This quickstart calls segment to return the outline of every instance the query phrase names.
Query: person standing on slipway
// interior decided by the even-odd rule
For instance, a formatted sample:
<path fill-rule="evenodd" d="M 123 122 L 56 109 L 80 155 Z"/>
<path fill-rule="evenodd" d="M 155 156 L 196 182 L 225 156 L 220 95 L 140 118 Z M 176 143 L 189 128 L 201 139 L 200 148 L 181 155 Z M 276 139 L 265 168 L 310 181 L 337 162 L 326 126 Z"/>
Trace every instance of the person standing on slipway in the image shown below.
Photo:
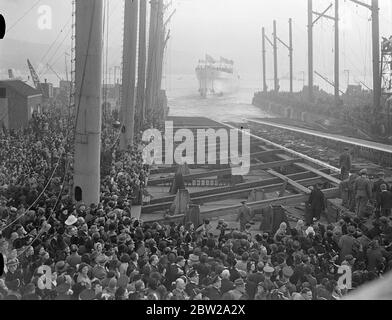
<path fill-rule="evenodd" d="M 245 231 L 246 227 L 247 224 L 250 223 L 253 218 L 252 210 L 246 205 L 246 201 L 242 201 L 241 203 L 242 205 L 239 211 L 236 222 L 240 221 L 240 231 L 243 232 Z"/>

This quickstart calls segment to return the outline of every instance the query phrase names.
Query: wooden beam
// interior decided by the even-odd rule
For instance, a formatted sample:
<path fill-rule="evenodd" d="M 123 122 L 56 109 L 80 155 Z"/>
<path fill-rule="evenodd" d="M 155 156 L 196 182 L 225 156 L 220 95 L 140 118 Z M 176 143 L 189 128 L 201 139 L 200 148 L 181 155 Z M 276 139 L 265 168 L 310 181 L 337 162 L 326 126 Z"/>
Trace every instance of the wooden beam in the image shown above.
<path fill-rule="evenodd" d="M 257 169 L 262 170 L 283 167 L 291 165 L 302 160 L 302 159 L 299 158 L 295 159 L 285 160 L 266 163 L 258 164 L 251 165 L 250 171 L 251 170 Z M 232 168 L 227 168 L 229 169 L 225 169 L 203 172 L 189 175 L 185 175 L 184 178 L 185 181 L 191 181 L 195 179 L 208 177 L 212 177 L 222 175 L 229 174 L 232 172 Z M 174 175 L 169 177 L 149 180 L 148 182 L 148 186 L 154 186 L 166 183 L 173 182 Z"/>
<path fill-rule="evenodd" d="M 274 155 L 280 152 L 280 150 L 275 149 L 273 150 L 263 151 L 252 153 L 249 155 L 251 160 L 256 157 L 262 157 Z M 149 174 L 156 174 L 171 173 L 175 173 L 177 169 L 177 166 L 173 166 L 171 167 L 167 167 L 159 169 L 152 169 Z M 208 166 L 208 164 L 202 165 L 195 164 L 193 165 L 188 165 L 190 169 L 195 169 L 202 168 L 206 166 Z M 222 161 L 227 161 L 231 158 L 217 158 L 217 163 L 219 166 L 219 162 L 222 163 Z M 248 154 L 244 154 L 246 155 L 242 155 L 242 157 L 248 156 Z"/>
<path fill-rule="evenodd" d="M 272 175 L 277 177 L 285 181 L 299 191 L 305 194 L 310 194 L 311 192 L 311 190 L 310 190 L 299 183 L 293 180 L 288 178 L 288 177 L 281 174 L 273 170 L 268 170 L 267 172 Z"/>
<path fill-rule="evenodd" d="M 264 200 L 262 201 L 250 203 L 247 204 L 250 208 L 254 210 L 266 208 L 272 205 L 292 206 L 298 204 L 302 203 L 307 201 L 309 196 L 302 194 L 297 194 L 299 195 L 294 195 L 280 198 Z M 230 215 L 236 214 L 241 206 L 241 204 L 238 205 L 218 208 L 205 211 L 200 213 L 203 219 L 210 218 L 217 218 Z M 185 215 L 180 215 L 171 217 L 169 216 L 158 218 L 154 218 L 149 221 L 147 214 L 141 219 L 146 222 L 155 222 L 153 221 L 166 222 L 177 221 L 183 219 Z M 323 190 L 324 195 L 328 199 L 337 197 L 339 194 L 339 188 L 329 189 Z"/>
<path fill-rule="evenodd" d="M 216 194 L 238 190 L 252 188 L 257 188 L 261 187 L 280 183 L 280 178 L 272 178 L 270 179 L 262 180 L 242 183 L 232 186 L 228 186 L 216 188 L 213 189 L 194 192 L 190 194 L 191 198 L 195 198 L 204 196 L 209 195 Z M 293 174 L 287 175 L 287 177 L 295 181 L 300 180 L 308 179 L 313 178 L 318 176 L 312 172 L 304 171 L 306 172 L 301 172 Z M 154 204 L 167 202 L 174 201 L 176 195 L 170 195 L 164 197 L 152 199 L 150 204 Z M 327 171 L 327 169 L 321 169 L 323 172 Z"/>
<path fill-rule="evenodd" d="M 270 193 L 275 192 L 281 190 L 284 183 L 280 183 L 276 184 L 270 185 L 255 188 L 242 189 L 218 194 L 211 194 L 199 197 L 191 198 L 191 202 L 194 204 L 203 204 L 208 202 L 212 202 L 236 198 L 244 198 L 248 197 L 250 193 L 254 190 L 261 190 L 266 193 Z M 171 207 L 173 201 L 168 201 L 170 202 L 159 203 L 147 205 L 142 208 L 142 213 L 146 214 L 155 212 L 165 210 Z M 322 183 L 325 179 L 318 177 L 313 177 L 315 178 L 306 179 L 295 182 L 292 180 L 295 184 L 305 189 L 311 191 L 303 186 L 312 186 L 317 183 Z"/>
<path fill-rule="evenodd" d="M 302 163 L 295 163 L 296 166 L 312 172 L 330 181 L 331 183 L 336 185 L 339 186 L 341 182 L 342 181 L 328 174 L 324 173 L 317 169 L 313 168 L 310 166 L 306 164 Z"/>

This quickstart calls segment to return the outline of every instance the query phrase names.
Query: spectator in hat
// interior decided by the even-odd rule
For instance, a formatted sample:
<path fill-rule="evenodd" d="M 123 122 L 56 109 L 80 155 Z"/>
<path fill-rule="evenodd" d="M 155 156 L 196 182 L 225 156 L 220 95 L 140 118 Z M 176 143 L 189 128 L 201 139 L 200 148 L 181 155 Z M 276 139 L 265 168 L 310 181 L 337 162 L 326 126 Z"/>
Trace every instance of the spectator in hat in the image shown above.
<path fill-rule="evenodd" d="M 191 270 L 188 274 L 188 279 L 185 290 L 187 294 L 190 298 L 192 301 L 198 294 L 199 293 L 196 289 L 200 289 L 199 282 L 199 275 L 196 270 Z"/>
<path fill-rule="evenodd" d="M 229 291 L 234 289 L 234 284 L 231 280 L 230 282 L 230 271 L 227 269 L 226 269 L 221 272 L 220 276 L 222 280 L 221 281 L 221 286 L 220 290 L 222 295 Z"/>
<path fill-rule="evenodd" d="M 272 276 L 275 270 L 274 268 L 268 265 L 266 265 L 263 269 L 265 278 L 263 282 L 263 286 L 266 291 L 270 292 L 274 289 L 276 289 L 276 285 L 271 279 Z"/>
<path fill-rule="evenodd" d="M 107 257 L 105 255 L 101 255 L 97 257 L 96 262 L 97 262 L 95 266 L 93 267 L 92 272 L 92 276 L 102 281 L 106 276 L 107 275 L 107 271 L 105 267 L 105 265 L 107 261 Z"/>
<path fill-rule="evenodd" d="M 236 219 L 237 223 L 239 220 L 240 224 L 240 231 L 243 232 L 245 231 L 246 227 L 247 224 L 251 222 L 254 216 L 251 209 L 246 205 L 246 201 L 242 201 L 241 203 L 242 205 L 240 209 L 238 210 L 237 221 Z"/>
<path fill-rule="evenodd" d="M 362 169 L 360 172 L 360 176 L 355 180 L 354 185 L 354 189 L 356 205 L 356 213 L 359 218 L 365 218 L 366 214 L 366 207 L 369 202 L 372 198 L 372 189 L 371 182 L 368 178 L 368 174 L 366 169 Z"/>
<path fill-rule="evenodd" d="M 387 190 L 387 185 L 385 184 L 381 184 L 380 187 L 380 192 L 376 192 L 376 212 L 379 214 L 376 214 L 376 218 L 379 218 L 380 214 L 382 216 L 388 217 L 391 215 L 392 203 L 392 192 Z"/>
<path fill-rule="evenodd" d="M 245 281 L 241 278 L 234 280 L 234 284 L 235 288 L 234 289 L 229 291 L 224 295 L 222 299 L 225 300 L 247 300 L 246 290 L 246 286 Z"/>
<path fill-rule="evenodd" d="M 359 243 L 354 236 L 356 232 L 356 230 L 354 226 L 349 226 L 347 230 L 348 234 L 343 235 L 340 239 L 338 244 L 340 249 L 340 262 L 342 262 L 347 255 L 352 255 L 353 253 L 353 249 L 355 245 L 359 245 Z"/>
<path fill-rule="evenodd" d="M 78 247 L 76 244 L 72 244 L 70 248 L 70 255 L 67 259 L 66 261 L 70 266 L 75 267 L 81 263 L 81 257 L 78 252 Z"/>
<path fill-rule="evenodd" d="M 383 171 L 381 171 L 377 173 L 377 179 L 373 184 L 372 190 L 373 194 L 373 199 L 376 200 L 377 200 L 377 198 L 378 194 L 382 192 L 381 186 L 384 185 L 386 186 L 386 190 L 390 191 L 390 188 L 388 184 L 385 180 L 385 172 Z"/>
<path fill-rule="evenodd" d="M 313 188 L 308 200 L 307 203 L 309 209 L 307 212 L 306 224 L 311 226 L 314 221 L 316 221 L 320 220 L 321 216 L 321 214 L 325 211 L 326 207 L 326 202 L 325 197 L 319 186 L 319 184 L 316 184 Z"/>
<path fill-rule="evenodd" d="M 217 275 L 216 275 L 210 279 L 210 282 L 206 289 L 204 290 L 203 295 L 204 295 L 210 299 L 208 300 L 221 300 L 222 296 L 221 291 L 221 283 L 222 285 L 221 278 Z"/>

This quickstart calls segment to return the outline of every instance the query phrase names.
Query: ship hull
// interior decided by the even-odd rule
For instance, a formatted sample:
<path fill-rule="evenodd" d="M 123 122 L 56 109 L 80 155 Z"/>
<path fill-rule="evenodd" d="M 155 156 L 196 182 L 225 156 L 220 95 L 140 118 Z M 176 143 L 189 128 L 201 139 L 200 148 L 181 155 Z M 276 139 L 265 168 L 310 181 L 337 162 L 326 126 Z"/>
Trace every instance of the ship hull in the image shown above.
<path fill-rule="evenodd" d="M 196 72 L 199 84 L 199 92 L 202 97 L 205 97 L 213 95 L 221 96 L 236 92 L 239 88 L 239 76 L 234 73 L 230 73 L 218 70 L 211 68 L 198 68 Z"/>

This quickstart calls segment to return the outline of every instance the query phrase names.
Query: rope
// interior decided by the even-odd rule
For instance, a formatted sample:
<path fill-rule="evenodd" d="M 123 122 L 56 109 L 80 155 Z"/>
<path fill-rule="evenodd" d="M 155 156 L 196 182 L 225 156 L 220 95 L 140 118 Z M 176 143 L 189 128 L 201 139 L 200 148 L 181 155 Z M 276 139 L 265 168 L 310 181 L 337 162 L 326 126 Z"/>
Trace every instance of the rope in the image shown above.
<path fill-rule="evenodd" d="M 9 29 L 8 27 L 8 32 L 10 32 L 17 24 L 33 10 L 42 0 L 39 0 L 35 2 L 32 7 L 25 12 L 14 24 L 13 23 Z"/>

